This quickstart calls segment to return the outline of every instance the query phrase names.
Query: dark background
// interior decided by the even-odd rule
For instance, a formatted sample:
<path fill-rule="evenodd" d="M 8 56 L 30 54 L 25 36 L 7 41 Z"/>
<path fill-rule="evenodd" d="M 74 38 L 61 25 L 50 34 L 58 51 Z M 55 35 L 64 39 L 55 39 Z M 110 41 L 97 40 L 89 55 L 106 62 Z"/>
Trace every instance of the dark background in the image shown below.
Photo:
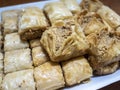
<path fill-rule="evenodd" d="M 26 3 L 33 2 L 43 1 L 41 0 L 0 0 L 0 7 L 8 6 L 13 5 Z M 104 4 L 109 6 L 114 10 L 120 15 L 120 0 L 101 0 Z M 115 83 L 114 83 L 110 85 L 100 89 L 101 90 L 120 90 L 120 81 Z M 89 88 L 88 86 L 87 88 Z M 113 78 L 114 78 L 114 77 L 113 76 Z M 98 81 L 98 83 L 99 83 L 99 82 Z"/>

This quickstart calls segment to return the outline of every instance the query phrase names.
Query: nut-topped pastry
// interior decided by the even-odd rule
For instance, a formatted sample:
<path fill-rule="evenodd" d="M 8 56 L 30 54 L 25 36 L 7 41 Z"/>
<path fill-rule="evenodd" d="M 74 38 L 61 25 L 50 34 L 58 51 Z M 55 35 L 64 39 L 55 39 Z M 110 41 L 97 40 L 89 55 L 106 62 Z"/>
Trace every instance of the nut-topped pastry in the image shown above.
<path fill-rule="evenodd" d="M 64 61 L 69 59 L 75 57 L 86 54 L 87 51 L 89 47 L 89 45 L 84 34 L 82 30 L 77 23 L 76 25 L 74 25 L 63 27 L 52 27 L 48 29 L 50 30 L 46 30 L 43 34 L 41 38 L 41 44 L 43 47 L 47 52 L 49 56 L 52 61 L 57 62 Z"/>

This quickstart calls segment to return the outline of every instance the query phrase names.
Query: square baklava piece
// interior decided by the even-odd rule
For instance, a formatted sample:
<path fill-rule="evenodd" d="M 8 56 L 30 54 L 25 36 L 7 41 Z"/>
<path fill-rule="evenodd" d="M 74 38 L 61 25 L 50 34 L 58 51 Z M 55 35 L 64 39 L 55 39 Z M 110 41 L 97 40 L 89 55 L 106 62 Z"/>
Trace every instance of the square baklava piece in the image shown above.
<path fill-rule="evenodd" d="M 13 72 L 26 69 L 30 69 L 33 68 L 32 63 L 31 54 L 31 50 L 27 48 L 28 49 L 23 49 L 11 51 L 5 52 L 4 65 L 4 72 L 6 73 Z"/>
<path fill-rule="evenodd" d="M 19 23 L 19 31 L 18 31 L 20 35 L 22 40 L 29 40 L 37 38 L 41 36 L 42 32 L 46 30 L 46 29 L 49 25 L 47 20 L 43 12 L 40 8 L 36 7 L 29 7 L 25 8 L 22 12 L 20 16 Z"/>
<path fill-rule="evenodd" d="M 81 83 L 84 79 L 85 80 L 89 79 L 92 75 L 92 69 L 89 64 L 87 60 L 88 59 L 86 59 L 82 56 L 83 57 L 79 57 L 71 59 L 68 61 L 62 62 L 62 67 L 65 79 L 67 87 L 68 86 L 70 86 Z"/>
<path fill-rule="evenodd" d="M 70 59 L 71 58 L 79 56 L 86 54 L 87 51 L 89 47 L 89 45 L 84 34 L 82 30 L 79 26 L 80 25 L 72 25 L 69 27 L 70 26 L 66 27 L 68 26 L 64 27 L 52 27 L 48 29 L 50 30 L 46 30 L 43 34 L 41 38 L 41 44 L 43 47 L 47 52 L 51 60 L 55 62 L 58 62 Z"/>
<path fill-rule="evenodd" d="M 24 70 L 11 73 L 6 74 L 4 78 L 3 79 L 2 86 L 2 90 L 35 90 L 35 84 L 33 76 L 33 70 L 31 69 L 27 69 L 29 70 Z"/>
<path fill-rule="evenodd" d="M 47 62 L 35 68 L 34 73 L 34 75 L 36 83 L 37 90 L 54 90 L 64 87 L 65 81 L 64 83 L 64 78 L 62 72 L 62 70 L 59 64 L 57 63 L 49 62 Z"/>
<path fill-rule="evenodd" d="M 113 32 L 106 29 L 104 30 L 102 30 L 97 34 L 94 33 L 90 35 L 87 37 L 90 44 L 89 59 L 89 61 L 94 71 L 95 70 L 96 70 L 100 68 L 101 67 L 102 67 L 112 64 L 112 63 L 120 61 L 120 41 L 118 35 L 117 37 L 114 31 Z"/>
<path fill-rule="evenodd" d="M 40 46 L 40 39 L 32 39 L 34 40 L 30 40 L 30 47 L 32 48 Z"/>
<path fill-rule="evenodd" d="M 20 35 L 17 33 L 13 33 L 9 34 L 6 34 L 4 44 L 4 51 L 8 51 L 20 49 L 28 48 L 29 47 L 29 43 L 27 41 L 23 41 L 20 39 Z"/>
<path fill-rule="evenodd" d="M 17 32 L 18 30 L 18 19 L 20 12 L 20 10 L 10 10 L 2 12 L 2 19 L 3 27 L 3 31 L 4 35 L 10 33 Z"/>
<path fill-rule="evenodd" d="M 62 26 L 69 21 L 71 21 L 73 15 L 72 14 L 69 10 L 64 4 L 65 3 L 59 2 L 52 2 L 50 3 L 49 3 L 44 6 L 44 10 L 49 19 L 52 26 Z"/>
<path fill-rule="evenodd" d="M 78 13 L 82 10 L 81 9 L 77 1 L 78 0 L 61 0 L 70 11 L 74 14 Z"/>
<path fill-rule="evenodd" d="M 49 60 L 49 58 L 44 49 L 40 46 L 38 47 L 36 47 L 32 48 L 32 54 L 33 62 L 34 66 L 38 66 L 44 63 Z"/>

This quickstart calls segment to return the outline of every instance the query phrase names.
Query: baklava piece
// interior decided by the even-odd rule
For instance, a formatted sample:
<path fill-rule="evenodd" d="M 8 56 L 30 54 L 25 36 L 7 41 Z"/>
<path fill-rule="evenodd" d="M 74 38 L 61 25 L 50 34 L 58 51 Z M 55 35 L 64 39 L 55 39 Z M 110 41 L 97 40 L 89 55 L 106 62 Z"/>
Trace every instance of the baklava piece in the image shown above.
<path fill-rule="evenodd" d="M 26 69 L 30 69 L 33 68 L 32 65 L 32 61 L 30 53 L 31 52 L 30 49 L 20 49 L 22 50 L 17 50 L 5 52 L 4 65 L 4 72 L 6 73 L 13 72 Z"/>
<path fill-rule="evenodd" d="M 40 39 L 33 39 L 35 40 L 31 40 L 30 43 L 30 47 L 32 48 L 40 46 Z"/>
<path fill-rule="evenodd" d="M 46 29 L 49 25 L 47 20 L 42 10 L 37 7 L 27 7 L 29 8 L 25 8 L 21 14 L 19 22 L 19 31 L 18 31 L 20 35 L 22 40 L 29 40 L 34 39 L 40 37 L 41 37 L 42 32 L 46 30 Z"/>
<path fill-rule="evenodd" d="M 41 46 L 37 47 L 32 48 L 32 54 L 33 62 L 34 66 L 38 66 L 44 63 L 49 60 L 49 59 L 46 53 Z"/>
<path fill-rule="evenodd" d="M 43 47 L 47 52 L 51 60 L 55 62 L 58 62 L 70 59 L 71 58 L 86 54 L 87 51 L 89 47 L 89 45 L 84 34 L 82 30 L 79 26 L 80 25 L 72 25 L 69 27 L 56 27 L 58 28 L 54 27 L 49 28 L 49 30 L 46 30 L 43 34 L 41 38 L 41 44 Z"/>
<path fill-rule="evenodd" d="M 81 11 L 81 7 L 80 9 L 79 5 L 76 0 L 61 0 L 72 13 L 75 14 Z"/>
<path fill-rule="evenodd" d="M 17 32 L 18 30 L 18 19 L 20 12 L 20 10 L 10 10 L 2 12 L 2 19 L 3 27 L 3 31 L 4 35 L 10 33 Z"/>
<path fill-rule="evenodd" d="M 37 90 L 54 90 L 64 87 L 65 81 L 64 83 L 64 78 L 62 72 L 62 70 L 59 64 L 57 63 L 49 62 L 47 62 L 43 64 L 38 67 L 36 67 L 34 71 L 34 75 L 36 83 Z"/>
<path fill-rule="evenodd" d="M 2 83 L 2 90 L 35 90 L 35 84 L 33 76 L 33 70 L 31 69 L 27 69 L 29 70 L 24 70 L 11 73 L 5 75 L 5 76 Z"/>
<path fill-rule="evenodd" d="M 114 73 L 119 67 L 119 62 L 115 62 L 111 64 L 103 67 L 100 67 L 96 70 L 94 72 L 95 75 L 104 75 Z"/>
<path fill-rule="evenodd" d="M 114 28 L 118 27 L 120 24 L 120 16 L 115 12 L 113 10 L 106 6 L 102 6 L 97 12 L 113 29 Z"/>
<path fill-rule="evenodd" d="M 46 13 L 50 21 L 52 26 L 62 26 L 66 23 L 70 21 L 71 21 L 73 15 L 72 14 L 67 7 L 65 7 L 64 3 L 60 2 L 52 2 L 47 4 L 46 4 L 44 8 L 45 13 Z"/>
<path fill-rule="evenodd" d="M 90 44 L 90 48 L 89 55 L 90 53 L 89 60 L 89 61 L 93 69 L 93 70 L 97 70 L 99 67 L 103 67 L 109 64 L 116 62 L 120 60 L 120 41 L 119 39 L 114 32 L 111 32 L 106 29 L 105 30 L 101 30 L 98 34 L 92 34 L 87 37 Z"/>
<path fill-rule="evenodd" d="M 80 7 L 84 10 L 90 11 L 91 12 L 95 12 L 103 5 L 102 2 L 101 2 L 98 0 L 82 0 L 81 4 L 80 2 Z"/>
<path fill-rule="evenodd" d="M 83 57 L 79 57 L 72 59 L 68 61 L 62 62 L 62 68 L 64 73 L 64 77 L 66 82 L 66 85 L 69 86 L 81 83 L 83 80 L 89 79 L 92 75 L 92 69 L 89 64 L 87 60 Z"/>
<path fill-rule="evenodd" d="M 88 35 L 92 33 L 96 33 L 104 28 L 105 28 L 109 27 L 105 24 L 105 20 L 104 22 L 101 17 L 97 14 L 95 12 L 91 12 L 84 11 L 80 12 L 77 16 L 76 14 L 76 17 L 75 17 L 77 21 L 83 30 L 86 36 L 87 35 Z"/>
<path fill-rule="evenodd" d="M 20 49 L 28 48 L 29 47 L 29 43 L 27 41 L 23 41 L 20 39 L 20 35 L 17 33 L 13 33 L 9 34 L 6 34 L 4 44 L 4 51 L 8 51 Z"/>

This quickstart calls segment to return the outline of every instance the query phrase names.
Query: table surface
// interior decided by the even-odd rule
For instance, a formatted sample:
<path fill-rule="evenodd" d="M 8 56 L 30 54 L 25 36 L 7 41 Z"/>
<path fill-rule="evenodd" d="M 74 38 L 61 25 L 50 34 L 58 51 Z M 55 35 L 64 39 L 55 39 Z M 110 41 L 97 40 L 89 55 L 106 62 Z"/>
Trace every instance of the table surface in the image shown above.
<path fill-rule="evenodd" d="M 40 0 L 0 0 L 0 7 L 1 7 L 7 6 L 20 4 L 32 2 L 42 1 Z M 101 0 L 104 4 L 109 6 L 114 10 L 120 15 L 120 0 L 113 0 L 115 1 L 111 0 Z M 100 90 L 120 90 L 120 81 L 117 82 L 103 88 L 99 89 Z M 114 78 L 114 77 L 113 76 L 113 78 Z"/>

